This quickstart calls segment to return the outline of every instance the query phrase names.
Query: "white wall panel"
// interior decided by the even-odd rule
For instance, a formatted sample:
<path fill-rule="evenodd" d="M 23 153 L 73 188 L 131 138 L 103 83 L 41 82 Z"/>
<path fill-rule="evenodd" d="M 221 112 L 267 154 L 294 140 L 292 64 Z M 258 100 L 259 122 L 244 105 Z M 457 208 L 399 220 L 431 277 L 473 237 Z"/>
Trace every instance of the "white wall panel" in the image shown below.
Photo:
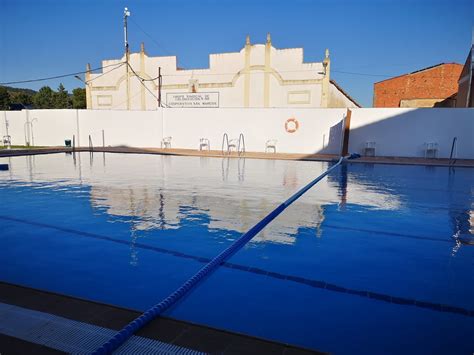
<path fill-rule="evenodd" d="M 89 134 L 95 146 L 102 146 L 102 129 L 105 132 L 105 146 L 159 147 L 163 137 L 171 136 L 172 148 L 199 149 L 199 138 L 209 138 L 212 150 L 221 150 L 223 133 L 227 133 L 230 139 L 238 139 L 240 133 L 244 134 L 247 151 L 264 152 L 266 140 L 277 139 L 277 152 L 309 154 L 316 153 L 339 154 L 341 145 L 341 124 L 347 109 L 281 108 L 218 108 L 212 109 L 198 108 L 194 109 L 161 109 L 157 111 L 54 110 L 2 111 L 0 119 L 0 136 L 6 135 L 5 118 L 9 125 L 9 131 L 13 145 L 25 145 L 25 135 L 38 146 L 64 146 L 64 139 L 71 139 L 75 134 L 77 146 L 87 146 Z M 430 142 L 438 143 L 440 157 L 449 157 L 453 138 L 458 137 L 458 158 L 474 159 L 474 109 L 435 109 L 372 108 L 368 109 L 353 109 L 349 145 L 349 152 L 362 153 L 366 142 L 376 141 L 376 156 L 424 157 L 424 144 Z M 290 117 L 299 121 L 299 129 L 293 133 L 285 132 L 285 123 Z"/>

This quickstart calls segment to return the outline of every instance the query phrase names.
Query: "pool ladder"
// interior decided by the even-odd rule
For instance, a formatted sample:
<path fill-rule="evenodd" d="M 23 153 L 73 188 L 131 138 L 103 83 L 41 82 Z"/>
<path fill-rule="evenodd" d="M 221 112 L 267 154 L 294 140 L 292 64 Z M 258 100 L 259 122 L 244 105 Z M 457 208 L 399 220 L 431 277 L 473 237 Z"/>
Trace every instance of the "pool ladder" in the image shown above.
<path fill-rule="evenodd" d="M 453 139 L 451 151 L 450 156 L 449 165 L 451 166 L 455 164 L 457 160 L 457 137 L 454 137 Z"/>
<path fill-rule="evenodd" d="M 90 164 L 92 167 L 94 155 L 94 149 L 91 136 L 90 134 L 88 138 L 89 142 L 89 152 Z"/>
<path fill-rule="evenodd" d="M 89 146 L 89 151 L 92 152 L 93 152 L 93 145 L 91 137 L 91 135 L 88 136 Z"/>
<path fill-rule="evenodd" d="M 243 133 L 240 133 L 239 137 L 238 146 L 238 154 L 239 156 L 245 154 L 245 141 Z"/>
<path fill-rule="evenodd" d="M 222 146 L 221 150 L 223 155 L 228 154 L 228 156 L 231 152 L 231 147 L 233 147 L 237 148 L 237 152 L 239 156 L 245 154 L 245 139 L 243 133 L 240 133 L 238 140 L 237 147 L 235 143 L 235 141 L 237 140 L 233 139 L 229 141 L 228 135 L 229 134 L 225 133 L 223 135 Z"/>

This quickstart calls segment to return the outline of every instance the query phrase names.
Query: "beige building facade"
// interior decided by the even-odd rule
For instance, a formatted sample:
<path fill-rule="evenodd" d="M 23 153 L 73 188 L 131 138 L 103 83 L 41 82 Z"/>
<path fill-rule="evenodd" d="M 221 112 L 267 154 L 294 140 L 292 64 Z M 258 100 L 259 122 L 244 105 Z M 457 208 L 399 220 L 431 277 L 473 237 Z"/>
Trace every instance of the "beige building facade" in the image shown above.
<path fill-rule="evenodd" d="M 149 57 L 142 43 L 140 53 L 131 53 L 119 59 L 102 61 L 103 72 L 95 74 L 88 72 L 86 76 L 87 109 L 157 110 L 159 93 L 161 93 L 161 107 L 223 107 L 259 107 L 263 108 L 280 107 L 336 108 L 359 107 L 359 105 L 330 78 L 331 62 L 327 49 L 322 62 L 304 63 L 302 48 L 276 49 L 272 44 L 269 33 L 265 44 L 251 44 L 248 35 L 242 51 L 231 53 L 211 54 L 209 58 L 209 69 L 182 69 L 177 67 L 177 56 Z M 157 79 L 160 67 L 162 76 L 161 85 Z"/>

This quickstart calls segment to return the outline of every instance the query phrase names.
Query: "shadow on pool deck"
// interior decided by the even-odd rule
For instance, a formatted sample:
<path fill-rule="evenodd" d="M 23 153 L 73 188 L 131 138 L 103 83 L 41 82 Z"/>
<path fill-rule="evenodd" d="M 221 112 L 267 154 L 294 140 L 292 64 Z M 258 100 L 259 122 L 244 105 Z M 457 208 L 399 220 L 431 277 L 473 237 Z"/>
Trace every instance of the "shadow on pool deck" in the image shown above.
<path fill-rule="evenodd" d="M 322 352 L 300 348 L 286 344 L 279 343 L 190 323 L 163 317 L 154 320 L 138 332 L 136 335 L 186 348 L 213 354 L 292 354 L 327 354 Z M 54 293 L 42 291 L 26 287 L 0 282 L 0 302 L 51 314 L 70 319 L 110 329 L 119 330 L 142 313 L 134 311 L 94 302 L 79 299 Z M 41 354 L 57 354 L 62 352 L 51 348 L 0 334 L 0 351 L 1 355 L 30 353 Z"/>

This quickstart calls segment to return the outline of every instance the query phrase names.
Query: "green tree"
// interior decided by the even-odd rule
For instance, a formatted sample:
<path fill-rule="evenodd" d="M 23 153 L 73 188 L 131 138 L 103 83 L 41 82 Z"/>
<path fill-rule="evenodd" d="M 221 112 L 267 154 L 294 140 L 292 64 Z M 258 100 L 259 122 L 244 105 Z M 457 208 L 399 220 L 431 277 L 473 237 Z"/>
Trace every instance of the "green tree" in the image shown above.
<path fill-rule="evenodd" d="M 58 91 L 54 93 L 53 97 L 54 99 L 54 108 L 59 109 L 65 109 L 70 108 L 70 103 L 68 91 L 65 89 L 62 83 L 61 82 L 58 88 Z"/>
<path fill-rule="evenodd" d="M 10 108 L 11 101 L 10 96 L 6 88 L 0 86 L 0 110 L 9 110 Z"/>
<path fill-rule="evenodd" d="M 16 93 L 12 93 L 11 98 L 11 102 L 14 104 L 20 104 L 24 106 L 24 107 L 31 106 L 33 103 L 33 99 L 32 95 L 25 92 L 18 92 Z"/>
<path fill-rule="evenodd" d="M 72 90 L 72 107 L 75 109 L 85 109 L 87 108 L 86 99 L 86 90 L 83 88 L 77 88 Z"/>
<path fill-rule="evenodd" d="M 35 94 L 33 98 L 33 102 L 35 106 L 35 108 L 42 109 L 47 109 L 54 108 L 54 91 L 48 86 L 44 86 Z"/>

